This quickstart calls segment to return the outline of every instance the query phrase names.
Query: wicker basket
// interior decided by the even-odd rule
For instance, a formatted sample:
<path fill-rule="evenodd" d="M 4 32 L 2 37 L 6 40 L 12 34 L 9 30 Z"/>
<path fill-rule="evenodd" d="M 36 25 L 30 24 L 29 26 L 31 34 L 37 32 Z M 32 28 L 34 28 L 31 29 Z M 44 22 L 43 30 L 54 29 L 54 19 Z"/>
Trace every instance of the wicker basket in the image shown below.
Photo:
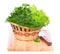
<path fill-rule="evenodd" d="M 14 33 L 14 37 L 15 35 L 16 39 L 21 40 L 33 40 L 37 38 L 38 38 L 38 36 L 39 30 L 33 30 L 27 27 L 19 26 L 18 25 L 14 23 L 10 23 L 13 31 Z"/>

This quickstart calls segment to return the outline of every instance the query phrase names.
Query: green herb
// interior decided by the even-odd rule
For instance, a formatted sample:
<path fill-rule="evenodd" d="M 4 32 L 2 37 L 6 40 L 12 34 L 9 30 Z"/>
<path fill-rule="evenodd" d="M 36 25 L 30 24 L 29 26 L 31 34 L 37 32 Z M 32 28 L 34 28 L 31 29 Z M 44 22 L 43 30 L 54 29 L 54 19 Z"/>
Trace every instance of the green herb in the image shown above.
<path fill-rule="evenodd" d="M 34 38 L 34 42 L 40 42 L 40 39 L 36 38 L 35 40 Z"/>
<path fill-rule="evenodd" d="M 29 4 L 23 4 L 21 5 L 23 6 L 17 7 L 10 13 L 10 17 L 9 15 L 7 19 L 6 20 L 6 21 L 15 23 L 19 25 L 19 26 L 23 26 L 35 29 L 39 29 L 43 27 L 44 26 L 48 25 L 50 21 L 48 16 L 46 16 L 46 14 L 42 11 L 44 10 L 37 10 L 37 7 L 36 9 L 35 5 L 30 6 Z"/>

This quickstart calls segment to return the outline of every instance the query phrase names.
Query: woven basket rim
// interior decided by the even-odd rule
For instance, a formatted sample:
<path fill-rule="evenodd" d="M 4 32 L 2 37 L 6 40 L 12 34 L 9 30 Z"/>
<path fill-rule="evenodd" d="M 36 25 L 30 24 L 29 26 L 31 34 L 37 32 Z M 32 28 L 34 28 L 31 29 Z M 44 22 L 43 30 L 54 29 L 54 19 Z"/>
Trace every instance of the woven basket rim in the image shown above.
<path fill-rule="evenodd" d="M 9 23 L 12 24 L 18 27 L 22 27 L 25 28 L 30 29 L 32 30 L 27 32 L 30 32 L 40 31 L 40 29 L 32 29 L 24 26 L 20 26 L 15 23 L 11 22 Z M 23 32 L 22 30 L 21 32 Z"/>
<path fill-rule="evenodd" d="M 19 26 L 18 24 L 12 22 L 9 23 L 19 27 L 29 28 L 25 26 Z M 29 29 L 30 29 L 30 28 Z"/>

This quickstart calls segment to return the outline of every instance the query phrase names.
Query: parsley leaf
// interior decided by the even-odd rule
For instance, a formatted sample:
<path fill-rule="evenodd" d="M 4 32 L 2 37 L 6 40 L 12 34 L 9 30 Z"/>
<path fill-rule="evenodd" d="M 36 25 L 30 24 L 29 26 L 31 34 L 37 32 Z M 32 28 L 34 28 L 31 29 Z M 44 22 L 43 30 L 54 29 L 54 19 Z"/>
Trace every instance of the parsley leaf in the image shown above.
<path fill-rule="evenodd" d="M 8 22 L 12 22 L 18 24 L 19 26 L 23 26 L 28 27 L 32 29 L 39 29 L 49 24 L 50 22 L 48 15 L 47 17 L 43 10 L 37 10 L 37 9 L 35 5 L 30 6 L 29 4 L 23 4 L 19 7 L 17 7 L 10 13 L 10 17 L 9 15 L 8 18 L 5 20 Z"/>
<path fill-rule="evenodd" d="M 34 38 L 34 42 L 40 42 L 40 39 L 36 38 L 35 40 Z"/>

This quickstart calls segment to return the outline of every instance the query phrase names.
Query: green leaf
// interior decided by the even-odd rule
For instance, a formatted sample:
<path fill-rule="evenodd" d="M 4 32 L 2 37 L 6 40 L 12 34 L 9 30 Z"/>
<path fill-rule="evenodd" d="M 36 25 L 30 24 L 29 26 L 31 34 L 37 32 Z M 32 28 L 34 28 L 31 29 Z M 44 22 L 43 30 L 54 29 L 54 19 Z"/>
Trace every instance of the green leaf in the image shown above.
<path fill-rule="evenodd" d="M 36 38 L 35 40 L 34 38 L 34 42 L 40 42 L 40 39 Z"/>
<path fill-rule="evenodd" d="M 20 26 L 24 26 L 28 27 L 32 29 L 39 29 L 49 24 L 50 22 L 49 18 L 45 13 L 43 10 L 37 10 L 36 6 L 34 5 L 30 6 L 29 4 L 23 4 L 19 7 L 15 7 L 15 9 L 10 13 L 10 17 L 9 15 L 7 19 L 6 20 L 6 21 L 15 23 L 19 25 Z"/>

